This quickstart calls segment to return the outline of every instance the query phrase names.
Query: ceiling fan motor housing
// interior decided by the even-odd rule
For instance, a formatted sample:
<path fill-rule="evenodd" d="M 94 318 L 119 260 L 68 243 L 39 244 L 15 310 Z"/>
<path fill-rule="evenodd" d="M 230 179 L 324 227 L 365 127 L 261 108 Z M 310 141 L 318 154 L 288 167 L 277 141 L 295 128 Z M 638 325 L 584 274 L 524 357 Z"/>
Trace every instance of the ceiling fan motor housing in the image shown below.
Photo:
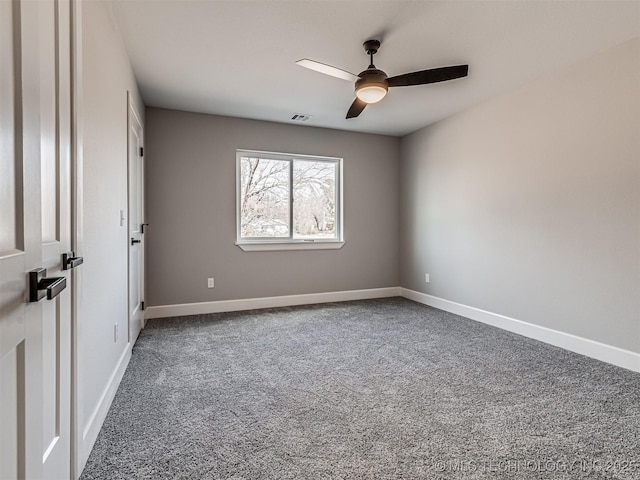
<path fill-rule="evenodd" d="M 389 86 L 386 73 L 374 67 L 370 67 L 358 75 L 359 77 L 355 84 L 355 91 L 357 97 L 368 103 L 375 103 L 380 100 L 385 96 Z M 364 92 L 376 92 L 380 92 L 372 97 Z"/>

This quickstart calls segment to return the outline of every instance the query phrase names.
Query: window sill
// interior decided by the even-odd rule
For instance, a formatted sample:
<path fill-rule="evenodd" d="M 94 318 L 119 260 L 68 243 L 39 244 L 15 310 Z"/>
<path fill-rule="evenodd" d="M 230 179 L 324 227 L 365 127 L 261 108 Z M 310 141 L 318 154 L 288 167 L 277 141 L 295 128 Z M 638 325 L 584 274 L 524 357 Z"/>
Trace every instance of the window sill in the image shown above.
<path fill-rule="evenodd" d="M 236 245 L 244 251 L 274 251 L 297 250 L 319 250 L 340 249 L 346 243 L 343 241 L 315 241 L 311 242 L 303 241 L 298 242 L 237 242 Z"/>

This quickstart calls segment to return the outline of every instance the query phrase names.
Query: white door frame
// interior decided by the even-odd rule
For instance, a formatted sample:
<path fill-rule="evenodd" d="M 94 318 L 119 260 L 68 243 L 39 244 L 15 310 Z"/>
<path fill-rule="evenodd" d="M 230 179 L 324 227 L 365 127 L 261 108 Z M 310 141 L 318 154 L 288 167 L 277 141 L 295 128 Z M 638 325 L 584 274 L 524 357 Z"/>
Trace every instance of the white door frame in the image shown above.
<path fill-rule="evenodd" d="M 72 50 L 71 67 L 72 97 L 72 140 L 71 169 L 72 185 L 71 189 L 72 227 L 72 250 L 80 255 L 84 248 L 83 227 L 83 156 L 82 111 L 83 88 L 82 77 L 83 73 L 82 62 L 82 0 L 72 0 L 71 5 L 72 14 L 71 23 Z M 80 341 L 82 337 L 82 323 L 78 320 L 84 317 L 81 313 L 83 282 L 82 269 L 73 269 L 72 274 L 71 309 L 71 366 L 72 370 L 71 377 L 71 469 L 72 479 L 78 479 L 84 466 L 83 457 L 82 406 L 82 389 L 80 384 L 82 377 L 82 366 L 78 361 L 81 346 Z"/>

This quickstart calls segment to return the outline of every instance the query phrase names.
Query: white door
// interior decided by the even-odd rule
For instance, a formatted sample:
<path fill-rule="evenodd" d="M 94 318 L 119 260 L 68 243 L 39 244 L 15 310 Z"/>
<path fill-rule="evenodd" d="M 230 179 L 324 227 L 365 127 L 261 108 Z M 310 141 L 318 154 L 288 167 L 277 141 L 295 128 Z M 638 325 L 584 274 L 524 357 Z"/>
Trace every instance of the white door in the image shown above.
<path fill-rule="evenodd" d="M 70 352 L 70 278 L 68 270 L 62 270 L 62 254 L 70 250 L 70 114 L 71 110 L 70 71 L 70 5 L 68 0 L 37 2 L 25 0 L 1 1 L 0 6 L 0 419 L 0 478 L 46 478 L 65 479 L 70 477 L 70 385 L 71 375 Z M 50 287 L 39 292 L 46 296 L 38 301 L 30 300 L 30 283 L 30 270 L 46 268 L 46 278 L 65 279 L 55 282 L 40 281 L 40 287 Z"/>
<path fill-rule="evenodd" d="M 144 275 L 144 191 L 143 187 L 144 179 L 143 130 L 141 122 L 129 97 L 128 122 L 128 211 L 129 239 L 129 341 L 134 343 L 143 325 Z"/>

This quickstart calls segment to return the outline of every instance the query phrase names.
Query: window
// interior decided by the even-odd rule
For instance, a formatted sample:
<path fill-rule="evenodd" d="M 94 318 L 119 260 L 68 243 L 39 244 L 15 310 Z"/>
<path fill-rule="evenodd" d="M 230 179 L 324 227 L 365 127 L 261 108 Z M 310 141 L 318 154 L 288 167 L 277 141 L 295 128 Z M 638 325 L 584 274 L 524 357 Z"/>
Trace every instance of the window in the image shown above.
<path fill-rule="evenodd" d="M 237 245 L 246 250 L 267 250 L 339 248 L 343 245 L 341 217 L 342 159 L 337 158 L 238 150 L 236 154 L 237 168 Z"/>

